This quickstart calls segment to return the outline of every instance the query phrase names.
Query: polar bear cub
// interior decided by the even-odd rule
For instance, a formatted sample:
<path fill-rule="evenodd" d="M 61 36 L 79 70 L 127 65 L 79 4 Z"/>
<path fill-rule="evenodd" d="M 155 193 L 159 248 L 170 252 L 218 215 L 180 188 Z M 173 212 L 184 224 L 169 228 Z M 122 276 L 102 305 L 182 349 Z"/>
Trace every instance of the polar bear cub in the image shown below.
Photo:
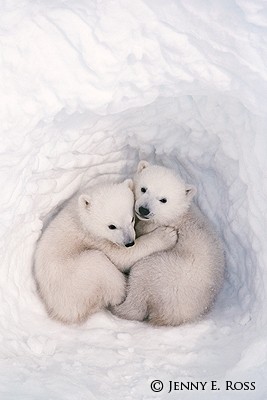
<path fill-rule="evenodd" d="M 160 226 L 167 226 L 175 228 L 178 233 L 178 242 L 172 249 L 148 256 L 135 264 L 131 269 L 126 300 L 120 305 L 113 308 L 114 313 L 123 318 L 142 321 L 146 319 L 154 325 L 176 325 L 195 320 L 206 312 L 211 306 L 218 292 L 222 285 L 224 273 L 224 255 L 221 242 L 206 219 L 192 202 L 196 189 L 192 186 L 186 184 L 172 171 L 164 167 L 150 165 L 144 161 L 140 161 L 134 180 L 136 201 L 135 206 L 135 212 L 139 219 L 136 229 L 137 234 L 144 238 L 148 234 Z"/>
<path fill-rule="evenodd" d="M 34 273 L 40 295 L 51 317 L 66 323 L 76 323 L 83 322 L 89 315 L 109 305 L 115 305 L 121 303 L 125 297 L 125 278 L 122 272 L 142 258 L 156 251 L 172 247 L 178 238 L 174 229 L 163 229 L 135 241 L 134 220 L 134 198 L 132 190 L 134 184 L 130 179 L 120 184 L 113 184 L 109 183 L 95 186 L 85 193 L 74 195 L 46 228 L 38 243 L 35 255 L 34 266 Z"/>

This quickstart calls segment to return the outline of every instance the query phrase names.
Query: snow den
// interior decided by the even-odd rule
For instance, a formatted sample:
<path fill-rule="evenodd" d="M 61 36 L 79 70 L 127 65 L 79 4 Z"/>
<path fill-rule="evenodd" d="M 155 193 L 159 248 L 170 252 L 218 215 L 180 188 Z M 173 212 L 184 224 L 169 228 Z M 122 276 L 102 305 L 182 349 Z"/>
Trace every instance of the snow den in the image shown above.
<path fill-rule="evenodd" d="M 267 17 L 266 4 L 261 0 L 209 1 L 157 0 L 115 1 L 103 0 L 25 1 L 21 3 L 8 0 L 0 3 L 1 87 L 1 211 L 2 215 L 1 232 L 2 257 L 0 277 L 1 318 L 0 323 L 0 392 L 3 399 L 73 399 L 79 386 L 80 398 L 104 399 L 108 389 L 109 399 L 138 399 L 151 397 L 150 383 L 154 377 L 163 381 L 187 379 L 234 379 L 256 381 L 257 399 L 267 391 L 264 385 L 267 363 L 266 272 L 267 172 L 267 112 Z M 227 272 L 224 287 L 213 310 L 200 323 L 174 328 L 155 328 L 139 323 L 119 320 L 107 312 L 97 313 L 81 327 L 67 327 L 49 319 L 37 294 L 32 275 L 32 260 L 35 247 L 43 226 L 59 205 L 81 187 L 105 179 L 121 180 L 134 173 L 139 159 L 144 159 L 173 168 L 198 189 L 197 202 L 219 231 L 225 246 Z M 237 393 L 228 392 L 228 398 L 237 398 Z"/>

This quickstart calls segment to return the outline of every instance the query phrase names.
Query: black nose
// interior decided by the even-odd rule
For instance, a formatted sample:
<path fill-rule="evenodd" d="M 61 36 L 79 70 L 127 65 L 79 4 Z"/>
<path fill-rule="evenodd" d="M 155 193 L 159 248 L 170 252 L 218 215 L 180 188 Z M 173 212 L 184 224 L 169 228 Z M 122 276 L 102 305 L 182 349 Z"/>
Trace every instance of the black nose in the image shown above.
<path fill-rule="evenodd" d="M 145 216 L 149 214 L 150 212 L 150 210 L 146 208 L 141 206 L 140 208 L 139 206 L 139 211 L 140 215 Z"/>
<path fill-rule="evenodd" d="M 131 247 L 136 243 L 134 241 L 126 244 L 124 245 L 127 247 Z"/>

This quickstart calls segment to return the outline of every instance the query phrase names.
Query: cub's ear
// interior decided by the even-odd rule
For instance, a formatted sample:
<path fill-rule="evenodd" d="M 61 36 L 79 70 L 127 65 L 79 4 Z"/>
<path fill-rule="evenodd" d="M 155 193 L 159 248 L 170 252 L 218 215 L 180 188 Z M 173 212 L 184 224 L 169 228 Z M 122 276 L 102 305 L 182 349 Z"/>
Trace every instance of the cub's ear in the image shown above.
<path fill-rule="evenodd" d="M 191 200 L 192 198 L 193 200 L 193 198 L 197 192 L 197 190 L 195 186 L 186 184 L 185 190 L 186 194 L 186 197 Z"/>
<path fill-rule="evenodd" d="M 137 172 L 140 173 L 141 171 L 149 166 L 149 163 L 147 161 L 141 160 L 143 161 L 140 161 L 137 168 Z"/>
<path fill-rule="evenodd" d="M 78 199 L 80 207 L 87 209 L 89 209 L 91 204 L 91 199 L 89 195 L 82 194 L 81 196 L 80 194 L 79 201 Z"/>
<path fill-rule="evenodd" d="M 133 190 L 134 186 L 133 181 L 132 179 L 127 179 L 122 183 L 125 184 L 129 187 L 130 190 Z"/>

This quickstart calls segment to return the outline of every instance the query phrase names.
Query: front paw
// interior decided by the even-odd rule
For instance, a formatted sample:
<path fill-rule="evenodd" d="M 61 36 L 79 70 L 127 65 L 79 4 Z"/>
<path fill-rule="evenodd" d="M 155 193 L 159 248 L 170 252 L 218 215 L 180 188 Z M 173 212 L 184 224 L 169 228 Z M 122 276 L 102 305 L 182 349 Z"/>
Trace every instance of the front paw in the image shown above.
<path fill-rule="evenodd" d="M 154 234 L 159 236 L 160 241 L 164 249 L 169 249 L 173 248 L 176 244 L 178 240 L 178 234 L 177 230 L 173 227 L 160 227 L 155 230 Z"/>
<path fill-rule="evenodd" d="M 109 310 L 112 314 L 117 316 L 123 318 L 120 314 L 121 306 L 124 302 L 125 298 L 120 304 L 116 305 L 110 305 L 108 308 Z"/>

